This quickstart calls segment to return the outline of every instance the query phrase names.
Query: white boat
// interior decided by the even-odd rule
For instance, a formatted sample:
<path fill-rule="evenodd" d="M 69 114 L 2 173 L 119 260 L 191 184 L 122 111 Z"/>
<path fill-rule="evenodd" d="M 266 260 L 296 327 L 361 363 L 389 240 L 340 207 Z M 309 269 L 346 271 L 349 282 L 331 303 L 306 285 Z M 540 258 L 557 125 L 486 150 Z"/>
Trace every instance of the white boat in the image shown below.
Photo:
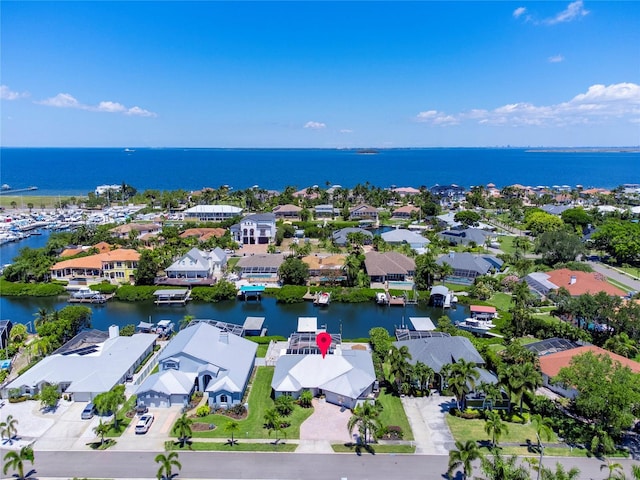
<path fill-rule="evenodd" d="M 316 299 L 315 303 L 320 306 L 324 306 L 329 305 L 330 301 L 330 292 L 319 292 L 316 297 Z"/>
<path fill-rule="evenodd" d="M 380 292 L 376 293 L 376 303 L 381 305 L 385 305 L 388 303 L 388 299 L 386 293 L 385 293 Z"/>
<path fill-rule="evenodd" d="M 467 318 L 462 322 L 456 324 L 457 327 L 463 330 L 468 331 L 479 334 L 485 334 L 491 329 L 495 327 L 495 324 L 490 320 L 486 320 L 474 318 Z"/>

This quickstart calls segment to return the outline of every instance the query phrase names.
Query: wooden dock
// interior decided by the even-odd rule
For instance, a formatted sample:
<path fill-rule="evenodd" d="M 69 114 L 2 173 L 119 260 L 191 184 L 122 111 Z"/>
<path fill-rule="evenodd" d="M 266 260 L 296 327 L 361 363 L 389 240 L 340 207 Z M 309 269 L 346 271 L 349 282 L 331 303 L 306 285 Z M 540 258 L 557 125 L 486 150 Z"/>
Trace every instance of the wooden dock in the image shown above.
<path fill-rule="evenodd" d="M 187 301 L 189 301 L 191 292 L 189 289 L 164 289 L 162 290 L 158 290 L 153 294 L 157 299 L 153 302 L 157 305 L 186 305 Z"/>
<path fill-rule="evenodd" d="M 68 300 L 69 303 L 90 304 L 103 304 L 115 296 L 115 294 L 102 294 L 96 293 L 96 295 L 89 297 L 70 297 Z"/>

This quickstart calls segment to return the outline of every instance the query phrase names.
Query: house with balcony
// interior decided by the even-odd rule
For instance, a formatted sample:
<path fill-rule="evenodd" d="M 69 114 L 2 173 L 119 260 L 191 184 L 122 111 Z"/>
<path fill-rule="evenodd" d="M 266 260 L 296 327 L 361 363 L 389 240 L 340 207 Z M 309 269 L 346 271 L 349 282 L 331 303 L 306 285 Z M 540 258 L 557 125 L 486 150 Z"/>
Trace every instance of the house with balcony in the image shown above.
<path fill-rule="evenodd" d="M 283 205 L 279 205 L 274 208 L 273 211 L 276 219 L 283 219 L 298 220 L 300 217 L 300 213 L 303 209 L 301 207 L 291 204 L 287 204 Z"/>
<path fill-rule="evenodd" d="M 184 221 L 207 222 L 219 222 L 233 218 L 242 214 L 242 208 L 229 205 L 197 205 L 184 211 Z"/>
<path fill-rule="evenodd" d="M 222 275 L 227 263 L 227 256 L 221 248 L 217 247 L 210 251 L 205 251 L 194 248 L 178 259 L 170 266 L 165 269 L 166 277 L 158 282 L 167 285 L 208 285 L 215 283 L 216 279 Z"/>
<path fill-rule="evenodd" d="M 62 261 L 57 263 L 50 267 L 51 277 L 57 280 L 75 281 L 81 278 L 84 284 L 98 283 L 106 279 L 113 283 L 129 283 L 134 281 L 135 272 L 138 266 L 140 255 L 136 250 L 130 249 L 117 249 L 112 251 Z"/>
<path fill-rule="evenodd" d="M 160 233 L 162 226 L 156 223 L 136 223 L 132 222 L 117 226 L 109 230 L 109 233 L 114 237 L 122 239 L 129 239 L 133 234 L 137 240 L 138 239 L 146 235 L 156 235 Z"/>
<path fill-rule="evenodd" d="M 370 205 L 364 204 L 360 204 L 350 209 L 349 219 L 354 220 L 369 220 L 378 221 L 378 210 Z"/>
<path fill-rule="evenodd" d="M 270 244 L 275 241 L 276 231 L 276 218 L 274 213 L 262 213 L 249 215 L 245 217 L 237 224 L 233 225 L 230 229 L 232 236 L 237 243 L 244 244 Z"/>

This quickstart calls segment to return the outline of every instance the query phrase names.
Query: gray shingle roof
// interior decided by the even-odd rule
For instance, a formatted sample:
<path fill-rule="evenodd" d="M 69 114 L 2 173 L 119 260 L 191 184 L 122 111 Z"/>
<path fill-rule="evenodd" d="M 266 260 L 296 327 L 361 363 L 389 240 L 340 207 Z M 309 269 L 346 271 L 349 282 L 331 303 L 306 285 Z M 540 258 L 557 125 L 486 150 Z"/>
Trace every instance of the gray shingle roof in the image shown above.
<path fill-rule="evenodd" d="M 435 262 L 439 265 L 446 263 L 452 266 L 456 270 L 466 270 L 478 272 L 479 274 L 483 275 L 490 271 L 493 268 L 501 268 L 503 261 L 494 256 L 488 255 L 478 255 L 464 252 L 460 253 L 446 254 L 439 257 Z"/>
<path fill-rule="evenodd" d="M 409 230 L 403 229 L 395 229 L 381 234 L 382 239 L 388 243 L 401 243 L 405 242 L 411 245 L 415 244 L 426 245 L 430 243 L 428 239 L 417 233 Z"/>
<path fill-rule="evenodd" d="M 381 253 L 372 251 L 365 254 L 365 268 L 369 276 L 378 276 L 396 274 L 406 275 L 410 272 L 415 271 L 415 261 L 409 257 L 396 252 L 387 252 Z"/>
<path fill-rule="evenodd" d="M 373 234 L 369 231 L 364 229 L 352 227 L 348 227 L 336 231 L 332 233 L 333 242 L 338 245 L 345 245 L 347 242 L 347 237 L 349 233 L 363 233 L 369 240 L 373 238 Z"/>
<path fill-rule="evenodd" d="M 403 346 L 407 346 L 412 357 L 409 363 L 414 364 L 419 361 L 430 367 L 438 374 L 444 365 L 453 363 L 463 358 L 466 362 L 473 362 L 479 365 L 483 365 L 484 361 L 469 339 L 459 336 L 452 337 L 431 337 L 412 340 L 400 341 L 394 342 L 394 345 L 399 348 Z"/>

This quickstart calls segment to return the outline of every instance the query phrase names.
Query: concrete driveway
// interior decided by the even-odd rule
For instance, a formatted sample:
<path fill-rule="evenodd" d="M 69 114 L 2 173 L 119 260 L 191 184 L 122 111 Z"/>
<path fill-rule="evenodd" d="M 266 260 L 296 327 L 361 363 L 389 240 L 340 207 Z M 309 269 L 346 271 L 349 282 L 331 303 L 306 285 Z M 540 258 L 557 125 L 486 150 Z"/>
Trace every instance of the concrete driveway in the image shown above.
<path fill-rule="evenodd" d="M 444 397 L 436 394 L 426 397 L 402 397 L 402 403 L 414 434 L 416 446 L 416 454 L 437 454 L 445 455 L 454 447 L 455 443 L 445 419 L 445 414 L 455 403 L 455 399 L 451 397 Z"/>
<path fill-rule="evenodd" d="M 354 440 L 349 433 L 347 427 L 348 422 L 351 415 L 351 410 L 347 409 L 341 412 L 341 407 L 326 402 L 325 400 L 313 399 L 314 413 L 303 422 L 300 428 L 300 437 L 299 446 L 296 450 L 296 453 L 332 453 L 331 443 L 346 443 Z"/>
<path fill-rule="evenodd" d="M 35 450 L 64 450 L 83 449 L 87 448 L 86 443 L 91 441 L 96 438 L 92 430 L 99 422 L 100 417 L 96 416 L 89 420 L 85 420 L 81 419 L 81 413 L 87 404 L 84 402 L 69 402 L 64 410 L 55 413 L 55 423 L 45 432 L 40 437 L 36 442 L 34 446 Z M 58 410 L 62 410 L 61 406 Z M 102 421 L 107 421 L 106 418 Z"/>
<path fill-rule="evenodd" d="M 167 408 L 150 408 L 148 412 L 154 415 L 154 421 L 146 434 L 135 434 L 135 426 L 139 417 L 135 417 L 123 433 L 120 438 L 116 438 L 116 445 L 110 449 L 116 450 L 139 451 L 151 451 L 164 450 L 164 442 L 172 439 L 170 432 L 175 421 L 180 415 L 181 407 L 177 406 Z"/>
<path fill-rule="evenodd" d="M 6 400 L 0 410 L 0 419 L 5 422 L 9 415 L 10 415 L 18 421 L 17 428 L 17 441 L 1 443 L 2 449 L 19 449 L 24 446 L 31 444 L 45 433 L 49 429 L 54 425 L 56 421 L 69 406 L 69 402 L 61 401 L 58 411 L 44 414 L 40 409 L 40 402 L 36 401 L 28 401 L 17 403 L 10 403 Z"/>

